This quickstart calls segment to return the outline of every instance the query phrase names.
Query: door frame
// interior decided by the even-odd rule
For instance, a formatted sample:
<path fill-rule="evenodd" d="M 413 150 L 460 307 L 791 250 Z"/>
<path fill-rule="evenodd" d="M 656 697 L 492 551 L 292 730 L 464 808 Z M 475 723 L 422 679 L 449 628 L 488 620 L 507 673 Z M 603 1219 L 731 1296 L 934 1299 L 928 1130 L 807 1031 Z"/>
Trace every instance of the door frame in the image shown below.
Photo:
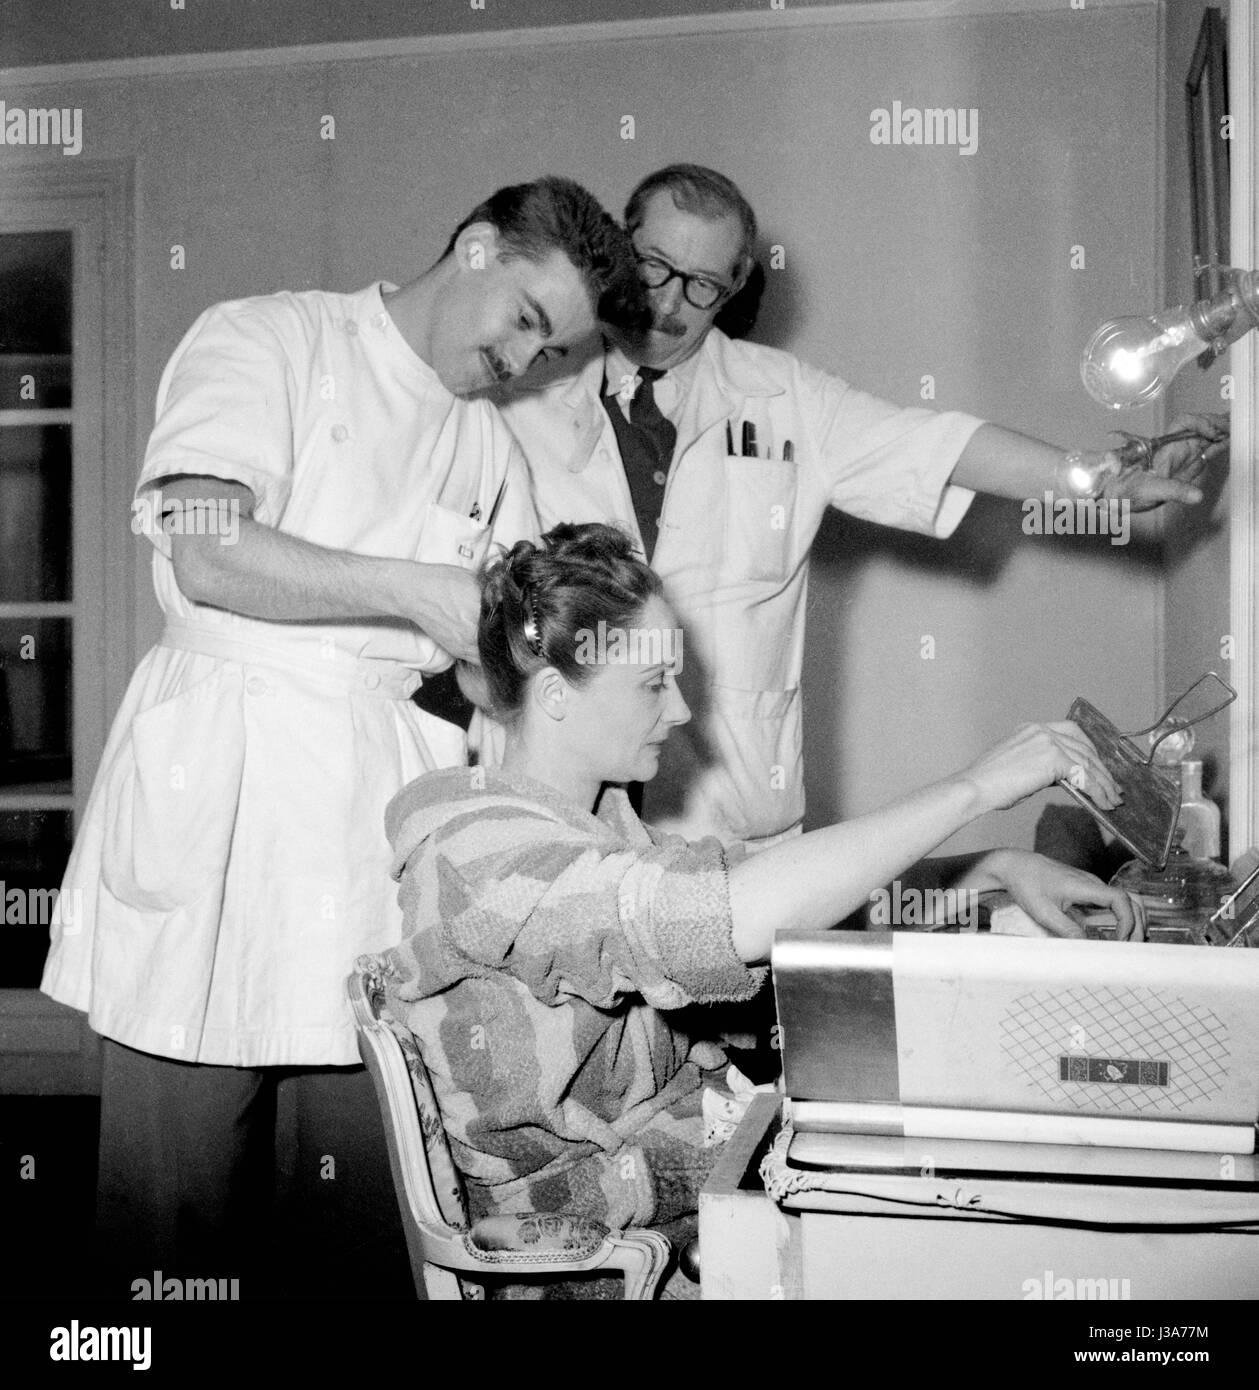
<path fill-rule="evenodd" d="M 135 620 L 131 586 L 131 538 L 128 520 L 134 453 L 133 169 L 131 161 L 56 162 L 40 159 L 0 171 L 0 231 L 70 229 L 74 234 L 73 330 L 75 377 L 72 404 L 72 627 L 73 817 L 77 832 L 113 717 L 130 672 Z M 55 1002 L 34 988 L 0 989 L 0 1094 L 73 1094 L 99 1091 L 99 1043 L 82 1013 Z"/>
<path fill-rule="evenodd" d="M 1259 743 L 1259 605 L 1255 602 L 1259 579 L 1259 421 L 1255 412 L 1259 396 L 1259 332 L 1248 332 L 1230 348 L 1230 366 L 1235 392 L 1231 407 L 1230 504 L 1230 625 L 1236 644 L 1233 671 L 1240 696 L 1232 707 L 1230 723 L 1230 857 L 1234 859 L 1248 847 L 1259 845 L 1259 768 L 1255 762 Z M 1255 7 L 1244 0 L 1228 7 L 1229 114 L 1234 118 L 1234 142 L 1230 167 L 1230 260 L 1245 270 L 1259 267 L 1259 209 L 1253 124 L 1259 113 L 1254 95 L 1259 88 L 1259 43 Z"/>

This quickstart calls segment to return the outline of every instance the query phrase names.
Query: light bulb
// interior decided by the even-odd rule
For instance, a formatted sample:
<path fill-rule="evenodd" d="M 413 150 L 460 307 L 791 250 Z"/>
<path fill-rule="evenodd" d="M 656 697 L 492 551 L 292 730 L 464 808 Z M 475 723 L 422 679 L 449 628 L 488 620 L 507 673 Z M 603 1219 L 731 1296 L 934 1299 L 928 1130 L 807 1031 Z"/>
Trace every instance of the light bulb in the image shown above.
<path fill-rule="evenodd" d="M 1177 308 L 1146 318 L 1132 317 L 1113 320 L 1102 326 L 1088 343 L 1081 364 L 1081 377 L 1088 392 L 1098 403 L 1117 409 L 1142 405 L 1157 397 L 1182 367 L 1209 347 L 1196 330 L 1189 309 Z"/>
<path fill-rule="evenodd" d="M 1095 498 L 1101 495 L 1106 484 L 1122 472 L 1123 463 L 1114 451 L 1096 452 L 1080 450 L 1068 453 L 1058 465 L 1054 475 L 1054 491 L 1059 497 Z"/>
<path fill-rule="evenodd" d="M 1254 327 L 1259 327 L 1259 271 L 1226 271 L 1226 287 L 1214 296 L 1144 318 L 1134 317 L 1108 321 L 1090 340 L 1081 362 L 1081 376 L 1088 393 L 1101 404 L 1117 409 L 1145 404 L 1157 397 L 1185 364 L 1207 352 L 1214 356 Z"/>

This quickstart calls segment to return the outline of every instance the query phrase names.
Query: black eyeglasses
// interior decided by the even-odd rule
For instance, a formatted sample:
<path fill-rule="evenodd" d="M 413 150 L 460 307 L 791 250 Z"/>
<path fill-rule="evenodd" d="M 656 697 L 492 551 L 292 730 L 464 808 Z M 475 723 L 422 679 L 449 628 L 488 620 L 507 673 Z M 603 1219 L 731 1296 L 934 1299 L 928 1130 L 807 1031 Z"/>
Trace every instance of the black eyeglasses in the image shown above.
<path fill-rule="evenodd" d="M 644 285 L 652 289 L 662 288 L 675 278 L 682 280 L 683 297 L 693 306 L 700 309 L 712 308 L 731 292 L 731 287 L 703 275 L 696 275 L 683 272 L 657 257 L 636 253 L 639 277 Z"/>

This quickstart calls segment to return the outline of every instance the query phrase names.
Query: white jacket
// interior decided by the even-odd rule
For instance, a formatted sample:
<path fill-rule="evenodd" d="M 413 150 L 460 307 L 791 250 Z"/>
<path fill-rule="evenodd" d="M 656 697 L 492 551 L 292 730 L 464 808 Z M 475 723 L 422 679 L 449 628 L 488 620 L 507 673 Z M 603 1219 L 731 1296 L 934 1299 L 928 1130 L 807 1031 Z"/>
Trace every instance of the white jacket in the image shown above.
<path fill-rule="evenodd" d="M 359 1059 L 343 982 L 357 955 L 397 945 L 402 927 L 384 828 L 384 805 L 403 785 L 427 770 L 465 762 L 463 733 L 417 708 L 408 698 L 425 675 L 449 666 L 450 657 L 407 621 L 284 623 L 252 619 L 188 601 L 175 582 L 159 496 L 162 481 L 176 474 L 207 474 L 243 483 L 255 496 L 257 521 L 304 540 L 351 553 L 461 563 L 459 545 L 477 546 L 504 475 L 513 475 L 495 535 L 508 542 L 535 529 L 527 504 L 528 481 L 505 426 L 488 403 L 456 399 L 404 342 L 374 286 L 357 294 L 280 294 L 219 305 L 200 317 L 171 359 L 159 385 L 158 416 L 138 490 L 137 526 L 154 542 L 153 581 L 168 624 L 162 639 L 141 661 L 116 718 L 64 878 L 62 899 L 79 906 L 55 931 L 42 986 L 51 997 L 86 1012 L 95 1031 L 141 1051 L 185 1061 L 235 1066 L 351 1064 Z"/>
<path fill-rule="evenodd" d="M 695 716 L 666 743 L 659 774 L 645 791 L 644 820 L 688 836 L 764 842 L 798 830 L 804 814 L 800 683 L 809 553 L 827 506 L 883 524 L 946 538 L 964 515 L 973 493 L 947 483 L 959 456 L 980 421 L 971 416 L 890 405 L 775 349 L 730 339 L 713 329 L 681 374 L 691 385 L 670 415 L 679 430 L 652 561 L 685 628 L 683 689 Z M 617 523 L 641 541 L 614 433 L 601 401 L 605 358 L 599 353 L 578 374 L 504 403 L 503 411 L 528 461 L 541 525 L 599 520 Z M 727 446 L 727 423 L 738 451 L 745 421 L 755 425 L 759 459 L 730 455 Z M 782 459 L 789 440 L 793 458 Z"/>

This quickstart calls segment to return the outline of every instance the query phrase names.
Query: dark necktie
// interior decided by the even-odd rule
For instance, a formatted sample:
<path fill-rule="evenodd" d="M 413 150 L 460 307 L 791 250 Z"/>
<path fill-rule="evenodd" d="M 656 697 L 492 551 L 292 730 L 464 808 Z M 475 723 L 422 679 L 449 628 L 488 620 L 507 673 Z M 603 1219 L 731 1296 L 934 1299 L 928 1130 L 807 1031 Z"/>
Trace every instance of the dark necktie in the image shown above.
<path fill-rule="evenodd" d="M 631 403 L 627 420 L 616 395 L 604 394 L 603 400 L 614 429 L 647 559 L 651 560 L 658 535 L 658 521 L 676 439 L 676 429 L 660 410 L 654 399 L 653 384 L 665 373 L 659 369 L 639 367 L 639 384 Z"/>

